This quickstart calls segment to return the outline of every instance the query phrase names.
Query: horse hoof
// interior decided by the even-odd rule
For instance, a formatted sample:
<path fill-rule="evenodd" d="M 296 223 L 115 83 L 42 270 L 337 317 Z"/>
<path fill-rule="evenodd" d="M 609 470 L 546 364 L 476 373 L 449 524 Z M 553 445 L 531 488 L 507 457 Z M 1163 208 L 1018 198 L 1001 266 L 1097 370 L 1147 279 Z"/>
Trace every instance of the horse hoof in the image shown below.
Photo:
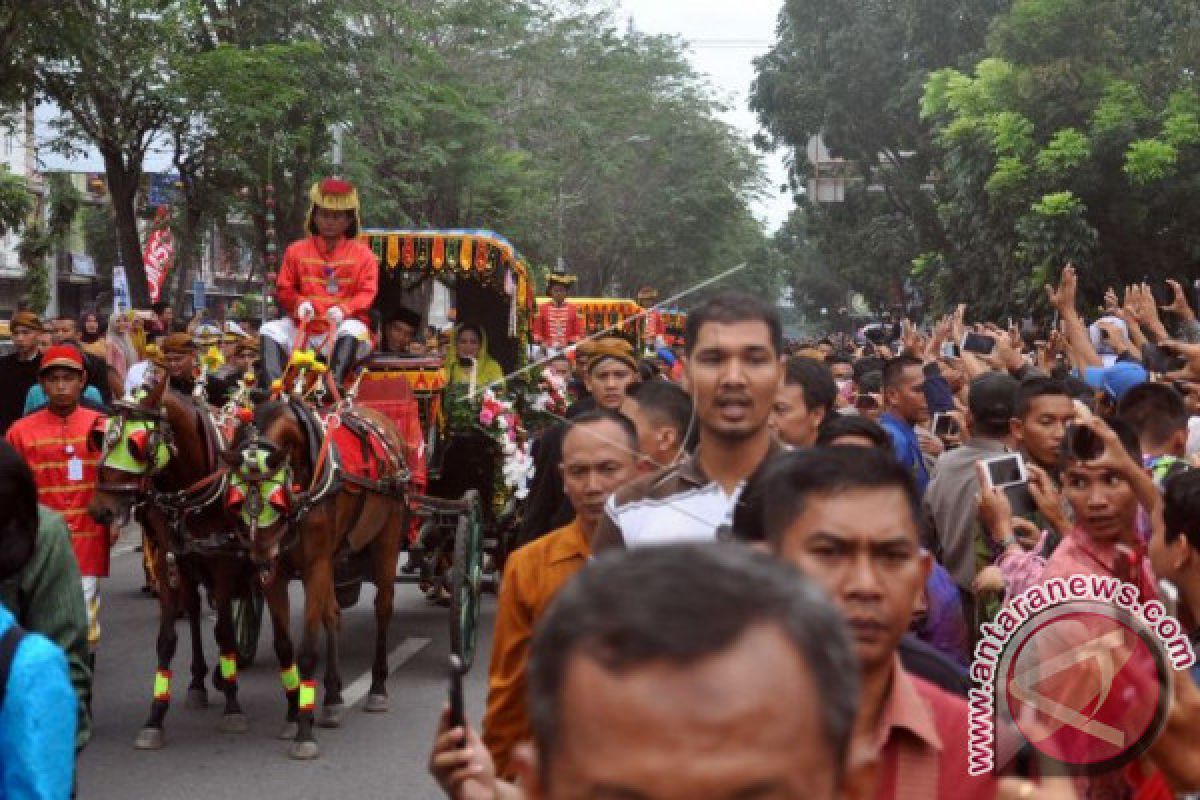
<path fill-rule="evenodd" d="M 223 733 L 234 734 L 246 733 L 249 729 L 248 719 L 245 714 L 239 713 L 229 713 L 223 715 L 218 729 Z"/>
<path fill-rule="evenodd" d="M 147 727 L 139 731 L 134 743 L 135 749 L 144 750 L 155 750 L 162 749 L 165 744 L 164 734 L 162 728 L 153 728 Z"/>
<path fill-rule="evenodd" d="M 185 703 L 185 707 L 189 709 L 204 709 L 208 707 L 208 699 L 206 690 L 202 688 L 190 688 L 187 692 Z"/>
<path fill-rule="evenodd" d="M 298 733 L 298 723 L 295 721 L 287 721 L 280 730 L 278 737 L 281 740 L 294 740 Z"/>
<path fill-rule="evenodd" d="M 313 741 L 300 741 L 294 742 L 289 751 L 289 758 L 296 760 L 311 760 L 316 759 L 319 755 L 319 748 L 317 742 Z"/>
<path fill-rule="evenodd" d="M 383 694 L 368 694 L 363 710 L 367 712 L 376 713 L 387 712 L 389 709 L 389 699 L 387 695 Z"/>
<path fill-rule="evenodd" d="M 318 725 L 323 728 L 336 728 L 340 727 L 345 708 L 344 704 L 323 705 L 318 720 Z"/>

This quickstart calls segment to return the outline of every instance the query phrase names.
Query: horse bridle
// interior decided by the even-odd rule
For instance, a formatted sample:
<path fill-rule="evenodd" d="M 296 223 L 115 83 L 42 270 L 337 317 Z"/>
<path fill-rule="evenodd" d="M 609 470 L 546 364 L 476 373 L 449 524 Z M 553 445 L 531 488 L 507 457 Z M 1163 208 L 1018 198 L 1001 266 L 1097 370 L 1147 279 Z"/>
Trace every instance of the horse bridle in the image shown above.
<path fill-rule="evenodd" d="M 155 456 L 159 447 L 166 445 L 170 454 L 170 458 L 174 458 L 176 451 L 172 433 L 164 409 L 153 409 L 118 401 L 112 405 L 118 413 L 110 416 L 99 460 L 99 467 L 135 476 L 135 482 L 115 484 L 98 482 L 96 489 L 101 492 L 117 495 L 130 495 L 149 498 L 153 491 L 152 480 L 163 469 L 156 464 Z M 150 434 L 147 445 L 146 469 L 138 474 L 106 464 L 115 447 L 122 441 L 125 428 L 130 421 L 139 421 L 155 424 L 146 426 Z"/>

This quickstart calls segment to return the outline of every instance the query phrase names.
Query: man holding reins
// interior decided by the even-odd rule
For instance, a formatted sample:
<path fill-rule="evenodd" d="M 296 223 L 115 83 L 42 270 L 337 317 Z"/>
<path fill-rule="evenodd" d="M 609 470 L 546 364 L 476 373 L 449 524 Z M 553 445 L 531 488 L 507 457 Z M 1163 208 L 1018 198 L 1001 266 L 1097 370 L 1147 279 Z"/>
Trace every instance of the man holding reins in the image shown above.
<path fill-rule="evenodd" d="M 310 236 L 290 245 L 285 252 L 277 283 L 278 302 L 288 316 L 264 324 L 261 329 L 262 365 L 268 383 L 281 377 L 301 331 L 307 331 L 307 343 L 315 349 L 324 349 L 332 335 L 333 341 L 330 365 L 335 381 L 341 383 L 353 365 L 367 354 L 371 348 L 368 314 L 378 291 L 378 263 L 370 248 L 358 240 L 360 228 L 358 195 L 352 184 L 330 177 L 313 186 L 310 195 L 312 202 L 306 224 Z"/>

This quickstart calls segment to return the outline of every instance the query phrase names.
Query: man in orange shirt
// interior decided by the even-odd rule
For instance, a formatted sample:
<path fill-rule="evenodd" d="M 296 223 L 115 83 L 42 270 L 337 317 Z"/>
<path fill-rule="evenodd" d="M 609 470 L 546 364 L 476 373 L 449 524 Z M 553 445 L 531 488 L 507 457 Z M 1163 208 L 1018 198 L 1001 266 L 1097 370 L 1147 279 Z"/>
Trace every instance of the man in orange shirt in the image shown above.
<path fill-rule="evenodd" d="M 369 311 L 378 292 L 378 263 L 370 248 L 359 240 L 359 202 L 356 190 L 349 182 L 331 178 L 314 185 L 310 191 L 311 205 L 306 226 L 310 236 L 290 245 L 285 252 L 277 283 L 278 302 L 288 316 L 264 324 L 261 329 L 262 363 L 267 383 L 281 377 L 302 326 L 309 331 L 308 345 L 323 350 L 331 331 L 334 338 L 330 367 L 336 381 L 341 382 L 353 365 L 370 351 Z"/>
<path fill-rule="evenodd" d="M 534 626 L 560 588 L 584 566 L 591 554 L 590 541 L 610 494 L 637 475 L 637 433 L 629 419 L 609 410 L 596 410 L 576 417 L 564 440 L 561 469 L 565 491 L 577 513 L 573 522 L 517 550 L 508 560 L 499 596 L 494 632 L 486 712 L 483 725 L 484 741 L 495 762 L 497 776 L 511 776 L 513 746 L 532 737 L 526 706 L 526 664 Z"/>
<path fill-rule="evenodd" d="M 55 345 L 43 353 L 39 380 L 49 402 L 46 407 L 17 421 L 6 434 L 8 441 L 28 464 L 34 475 L 40 504 L 62 515 L 70 532 L 72 545 L 82 578 L 82 585 L 87 607 L 89 648 L 93 656 L 99 639 L 98 611 L 100 602 L 98 578 L 108 576 L 110 548 L 116 537 L 116 528 L 112 533 L 89 516 L 87 509 L 96 488 L 98 452 L 89 448 L 89 434 L 103 423 L 104 415 L 78 404 L 87 380 L 82 354 L 71 345 Z"/>

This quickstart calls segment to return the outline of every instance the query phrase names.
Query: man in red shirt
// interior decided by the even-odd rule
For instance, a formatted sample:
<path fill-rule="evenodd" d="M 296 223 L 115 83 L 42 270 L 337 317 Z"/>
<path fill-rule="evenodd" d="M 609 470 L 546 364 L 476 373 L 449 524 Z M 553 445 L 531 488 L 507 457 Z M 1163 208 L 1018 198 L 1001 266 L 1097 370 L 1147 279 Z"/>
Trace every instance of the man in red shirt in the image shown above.
<path fill-rule="evenodd" d="M 845 618 L 862 671 L 860 704 L 853 734 L 850 761 L 873 784 L 863 796 L 883 800 L 987 800 L 997 794 L 993 776 L 970 777 L 967 758 L 968 716 L 966 701 L 907 671 L 898 652 L 931 568 L 931 558 L 919 544 L 920 506 L 914 483 L 907 470 L 885 451 L 859 448 L 830 448 L 789 452 L 768 462 L 746 486 L 734 519 L 735 534 L 744 541 L 759 542 L 823 587 Z"/>
<path fill-rule="evenodd" d="M 69 344 L 50 347 L 42 356 L 40 382 L 48 400 L 47 406 L 17 421 L 6 434 L 8 441 L 29 465 L 35 477 L 40 504 L 62 515 L 70 531 L 72 545 L 81 575 L 89 622 L 89 647 L 93 656 L 99 639 L 98 611 L 100 602 L 98 579 L 109 574 L 109 552 L 117 534 L 93 520 L 86 511 L 96 489 L 98 453 L 88 448 L 89 434 L 105 420 L 99 412 L 80 406 L 79 400 L 87 381 L 82 354 Z"/>
<path fill-rule="evenodd" d="M 582 318 L 575 305 L 567 301 L 567 297 L 576 277 L 557 270 L 547 278 L 547 289 L 552 302 L 543 304 L 538 310 L 532 325 L 532 334 L 534 342 L 549 351 L 557 352 L 577 343 L 582 339 L 586 332 Z"/>
<path fill-rule="evenodd" d="M 348 181 L 330 178 L 313 185 L 310 195 L 312 201 L 306 226 L 310 236 L 290 245 L 285 252 L 277 283 L 278 302 L 287 316 L 267 323 L 261 327 L 262 365 L 268 382 L 281 377 L 301 329 L 308 330 L 308 346 L 323 350 L 332 332 L 334 338 L 330 367 L 335 379 L 340 383 L 355 363 L 368 354 L 371 348 L 368 313 L 378 292 L 378 263 L 370 248 L 359 240 L 359 202 L 356 190 Z"/>

